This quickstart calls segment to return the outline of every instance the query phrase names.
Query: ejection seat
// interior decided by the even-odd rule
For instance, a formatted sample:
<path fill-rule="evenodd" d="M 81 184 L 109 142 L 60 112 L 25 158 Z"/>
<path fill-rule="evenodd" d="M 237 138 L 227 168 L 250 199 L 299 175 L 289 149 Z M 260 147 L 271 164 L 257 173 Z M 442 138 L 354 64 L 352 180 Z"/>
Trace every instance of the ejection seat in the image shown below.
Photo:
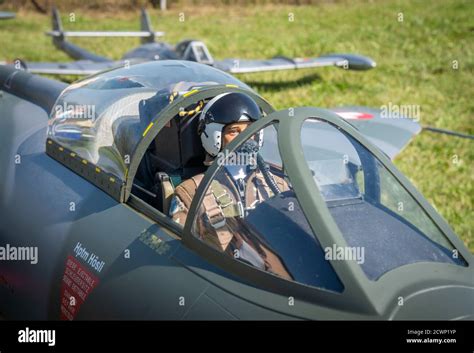
<path fill-rule="evenodd" d="M 151 191 L 157 196 L 151 202 L 153 206 L 167 215 L 174 188 L 183 181 L 206 170 L 204 163 L 206 155 L 197 132 L 199 114 L 192 116 L 176 116 L 162 129 L 149 147 L 141 163 L 137 174 L 143 180 L 147 180 Z M 141 125 L 146 126 L 153 117 L 153 112 L 161 111 L 161 105 L 169 103 L 169 94 L 159 94 L 140 102 L 139 106 Z"/>

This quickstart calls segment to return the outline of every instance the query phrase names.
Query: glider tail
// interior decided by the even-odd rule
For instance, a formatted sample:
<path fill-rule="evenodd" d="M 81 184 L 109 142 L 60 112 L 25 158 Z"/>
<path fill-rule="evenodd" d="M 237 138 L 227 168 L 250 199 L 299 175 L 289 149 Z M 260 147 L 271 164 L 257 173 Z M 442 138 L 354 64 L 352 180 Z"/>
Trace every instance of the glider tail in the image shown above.
<path fill-rule="evenodd" d="M 141 23 L 141 31 L 63 31 L 59 13 L 54 7 L 52 15 L 53 29 L 54 30 L 46 32 L 46 34 L 58 39 L 60 43 L 67 37 L 137 37 L 141 38 L 143 43 L 153 42 L 156 37 L 160 37 L 164 35 L 164 32 L 157 32 L 153 31 L 148 13 L 142 8 L 140 21 Z"/>
<path fill-rule="evenodd" d="M 101 56 L 97 55 L 88 51 L 87 50 L 69 42 L 65 39 L 70 32 L 64 32 L 59 11 L 54 7 L 52 11 L 52 31 L 46 33 L 52 36 L 55 47 L 64 52 L 72 58 L 76 60 L 89 60 L 95 62 L 109 62 L 111 59 Z M 78 31 L 73 33 L 79 33 Z"/>

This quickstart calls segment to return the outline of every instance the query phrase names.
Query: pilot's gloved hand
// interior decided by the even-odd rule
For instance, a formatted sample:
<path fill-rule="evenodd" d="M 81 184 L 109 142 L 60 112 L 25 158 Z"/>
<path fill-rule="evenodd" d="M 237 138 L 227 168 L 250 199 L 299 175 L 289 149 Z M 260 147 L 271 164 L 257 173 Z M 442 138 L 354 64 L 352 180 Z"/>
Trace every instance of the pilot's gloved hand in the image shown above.
<path fill-rule="evenodd" d="M 180 224 L 184 227 L 188 212 L 188 210 L 182 201 L 179 197 L 175 195 L 172 199 L 170 204 L 169 213 L 169 217 L 173 219 L 173 221 Z"/>

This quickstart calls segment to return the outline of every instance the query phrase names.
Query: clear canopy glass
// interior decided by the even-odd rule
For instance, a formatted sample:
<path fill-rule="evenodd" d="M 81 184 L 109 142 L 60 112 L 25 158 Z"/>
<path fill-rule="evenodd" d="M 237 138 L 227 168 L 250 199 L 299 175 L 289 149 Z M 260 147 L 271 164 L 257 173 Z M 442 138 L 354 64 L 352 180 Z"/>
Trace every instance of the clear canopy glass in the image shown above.
<path fill-rule="evenodd" d="M 132 155 L 150 122 L 158 117 L 163 109 L 175 101 L 176 96 L 200 87 L 231 84 L 250 90 L 248 86 L 226 73 L 209 66 L 187 61 L 171 61 L 158 61 L 139 64 L 103 72 L 74 83 L 64 90 L 52 110 L 48 128 L 48 137 L 72 151 L 82 158 L 115 175 L 123 180 Z"/>

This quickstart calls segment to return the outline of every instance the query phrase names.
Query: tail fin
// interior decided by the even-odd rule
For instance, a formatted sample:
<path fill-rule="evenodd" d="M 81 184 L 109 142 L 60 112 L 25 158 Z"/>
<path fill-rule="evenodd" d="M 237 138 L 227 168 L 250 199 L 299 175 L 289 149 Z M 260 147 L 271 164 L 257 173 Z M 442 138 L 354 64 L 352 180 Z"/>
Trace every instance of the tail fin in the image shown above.
<path fill-rule="evenodd" d="M 46 34 L 53 37 L 53 41 L 55 45 L 65 42 L 65 37 L 139 37 L 142 39 L 142 43 L 154 42 L 155 38 L 163 36 L 165 32 L 153 32 L 148 14 L 143 8 L 141 14 L 141 26 L 142 30 L 137 32 L 138 31 L 64 31 L 62 25 L 59 13 L 57 9 L 53 7 L 52 16 L 52 20 L 53 30 L 46 32 Z"/>
<path fill-rule="evenodd" d="M 53 7 L 52 12 L 52 31 L 46 33 L 52 36 L 55 47 L 69 55 L 72 58 L 76 60 L 89 60 L 97 62 L 107 62 L 111 59 L 97 55 L 69 42 L 65 39 L 69 32 L 64 32 L 59 12 L 56 7 Z"/>
<path fill-rule="evenodd" d="M 52 12 L 52 27 L 53 31 L 57 32 L 60 34 L 57 36 L 53 36 L 53 43 L 64 41 L 63 28 L 59 12 L 56 7 L 53 7 Z"/>
<path fill-rule="evenodd" d="M 140 27 L 141 31 L 146 32 L 150 34 L 148 37 L 142 37 L 141 39 L 141 43 L 150 43 L 155 41 L 155 32 L 153 31 L 149 15 L 145 8 L 141 7 L 140 23 Z"/>

